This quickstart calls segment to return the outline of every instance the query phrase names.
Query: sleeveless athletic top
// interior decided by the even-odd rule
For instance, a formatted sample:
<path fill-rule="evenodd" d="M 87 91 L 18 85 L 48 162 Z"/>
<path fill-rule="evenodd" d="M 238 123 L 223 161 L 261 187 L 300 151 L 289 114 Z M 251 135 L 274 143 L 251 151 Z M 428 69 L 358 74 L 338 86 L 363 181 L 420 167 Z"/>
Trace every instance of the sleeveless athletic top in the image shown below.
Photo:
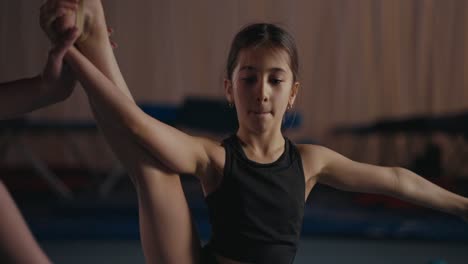
<path fill-rule="evenodd" d="M 285 138 L 285 148 L 283 153 L 274 163 L 262 164 L 249 160 L 246 156 L 236 135 L 234 135 L 222 141 L 226 152 L 226 159 L 223 178 L 220 186 L 206 197 L 212 228 L 212 237 L 209 243 L 213 251 L 220 255 L 237 261 L 253 263 L 284 264 L 292 263 L 296 253 L 300 234 L 304 211 L 305 181 L 300 154 L 297 148 L 289 139 Z"/>

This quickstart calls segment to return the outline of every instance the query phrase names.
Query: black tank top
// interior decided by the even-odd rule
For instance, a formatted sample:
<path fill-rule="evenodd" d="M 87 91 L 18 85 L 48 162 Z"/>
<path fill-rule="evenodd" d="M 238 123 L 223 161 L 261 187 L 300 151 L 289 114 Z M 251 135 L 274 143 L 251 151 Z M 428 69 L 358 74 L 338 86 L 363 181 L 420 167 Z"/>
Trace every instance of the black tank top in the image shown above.
<path fill-rule="evenodd" d="M 283 153 L 274 163 L 262 164 L 249 160 L 244 153 L 237 136 L 233 135 L 222 142 L 226 152 L 226 159 L 223 178 L 220 186 L 206 197 L 212 228 L 212 237 L 209 245 L 216 253 L 234 260 L 253 263 L 284 264 L 292 263 L 297 250 L 304 210 L 305 181 L 300 154 L 297 148 L 289 139 L 285 138 L 285 148 Z"/>

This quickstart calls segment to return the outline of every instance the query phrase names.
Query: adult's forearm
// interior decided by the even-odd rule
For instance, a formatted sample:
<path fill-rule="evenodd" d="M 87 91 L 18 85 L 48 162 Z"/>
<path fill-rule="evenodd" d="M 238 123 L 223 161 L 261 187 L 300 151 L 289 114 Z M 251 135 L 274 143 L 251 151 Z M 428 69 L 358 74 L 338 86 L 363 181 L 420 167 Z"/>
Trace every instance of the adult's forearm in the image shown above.
<path fill-rule="evenodd" d="M 40 74 L 34 77 L 17 80 L 0 84 L 0 119 L 12 118 L 49 105 L 62 101 L 69 96 L 73 89 L 74 84 L 69 87 L 53 87 L 44 82 Z"/>

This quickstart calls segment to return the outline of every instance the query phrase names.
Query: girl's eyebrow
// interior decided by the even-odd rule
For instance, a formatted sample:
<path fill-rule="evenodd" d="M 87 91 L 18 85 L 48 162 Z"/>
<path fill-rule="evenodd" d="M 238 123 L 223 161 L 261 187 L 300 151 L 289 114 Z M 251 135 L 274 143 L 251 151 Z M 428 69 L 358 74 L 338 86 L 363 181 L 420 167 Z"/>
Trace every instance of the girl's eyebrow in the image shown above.
<path fill-rule="evenodd" d="M 247 65 L 248 66 L 245 66 L 241 67 L 239 71 L 256 71 L 257 69 L 255 67 Z"/>
<path fill-rule="evenodd" d="M 242 71 L 258 71 L 258 69 L 252 66 L 248 65 L 246 66 L 244 66 L 240 68 L 239 72 Z M 268 69 L 268 71 L 273 72 L 285 72 L 287 71 L 283 69 L 278 67 L 275 67 Z"/>

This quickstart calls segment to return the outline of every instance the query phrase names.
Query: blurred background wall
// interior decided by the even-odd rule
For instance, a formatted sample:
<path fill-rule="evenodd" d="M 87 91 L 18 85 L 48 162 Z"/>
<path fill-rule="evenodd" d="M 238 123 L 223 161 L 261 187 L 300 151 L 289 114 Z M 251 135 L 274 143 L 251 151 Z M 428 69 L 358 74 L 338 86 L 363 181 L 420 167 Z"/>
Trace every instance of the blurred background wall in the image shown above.
<path fill-rule="evenodd" d="M 434 155 L 430 154 L 431 139 L 416 137 L 367 136 L 363 141 L 353 136 L 340 140 L 329 132 L 338 125 L 367 123 L 384 118 L 406 118 L 420 115 L 431 116 L 442 115 L 465 111 L 468 107 L 468 0 L 277 0 L 195 1 L 177 0 L 167 1 L 141 0 L 137 2 L 120 0 L 103 0 L 109 26 L 115 30 L 113 38 L 119 45 L 115 52 L 123 73 L 136 100 L 156 104 L 181 104 L 187 96 L 195 96 L 224 99 L 224 93 L 222 85 L 226 58 L 232 38 L 241 27 L 252 22 L 266 21 L 280 24 L 295 36 L 300 54 L 300 80 L 302 85 L 295 108 L 301 115 L 303 121 L 300 127 L 288 132 L 288 136 L 297 142 L 315 142 L 326 145 L 353 159 L 381 165 L 408 167 L 425 176 L 429 173 L 467 179 L 468 169 L 463 160 L 453 162 L 454 156 L 465 156 L 467 139 L 450 136 L 438 140 Z M 0 0 L 0 82 L 36 75 L 41 71 L 50 45 L 38 25 L 39 8 L 42 1 L 12 0 Z M 52 167 L 83 167 L 76 159 L 63 137 L 45 133 L 24 136 L 20 138 L 41 159 Z M 32 113 L 27 118 L 37 120 L 93 121 L 86 97 L 81 87 L 77 87 L 71 97 L 64 102 Z M 98 133 L 76 133 L 72 136 L 90 169 L 109 170 L 115 166 L 115 159 Z M 0 166 L 24 167 L 28 161 L 20 154 L 10 151 L 2 158 Z M 435 165 L 422 170 L 428 164 Z"/>
<path fill-rule="evenodd" d="M 138 1 L 116 0 L 103 0 L 108 23 L 115 31 L 113 38 L 119 45 L 115 52 L 123 73 L 136 100 L 156 104 L 181 104 L 188 95 L 223 99 L 224 66 L 230 43 L 235 33 L 245 24 L 264 21 L 278 23 L 290 31 L 296 38 L 300 56 L 302 88 L 295 107 L 303 119 L 301 126 L 288 132 L 290 137 L 298 141 L 312 141 L 328 145 L 354 159 L 385 165 L 407 165 L 411 158 L 398 156 L 405 151 L 419 145 L 404 146 L 395 154 L 389 150 L 409 140 L 423 141 L 419 148 L 428 142 L 423 138 L 384 138 L 383 145 L 380 137 L 352 138 L 342 144 L 329 132 L 332 128 L 345 124 L 363 124 L 386 118 L 406 118 L 414 116 L 435 116 L 467 111 L 468 105 L 468 1 L 458 0 L 244 0 L 229 1 L 209 0 L 192 1 L 184 0 L 142 0 Z M 41 0 L 0 0 L 0 82 L 36 75 L 41 72 L 50 45 L 37 24 Z M 394 204 L 371 197 L 370 201 L 360 196 L 361 206 L 369 204 L 368 214 L 351 219 L 370 226 L 370 236 L 399 238 L 400 231 L 416 226 L 407 210 L 401 227 L 392 217 L 401 217 L 395 210 L 382 212 L 377 208 L 390 207 Z M 67 101 L 30 114 L 28 118 L 35 120 L 90 121 L 92 117 L 83 90 L 79 87 Z M 42 134 L 21 138 L 39 157 L 52 167 L 74 161 L 64 140 L 52 134 Z M 111 168 L 115 162 L 97 133 L 79 134 L 74 137 L 90 165 L 104 169 Z M 334 202 L 322 189 L 321 200 L 313 195 L 315 212 L 311 226 L 321 230 L 325 228 L 316 222 L 330 222 L 320 205 L 327 209 L 341 203 L 335 216 L 337 232 L 342 232 L 343 218 L 350 206 L 342 201 L 357 201 L 347 196 Z M 418 254 L 422 256 L 418 261 L 408 258 L 414 249 L 404 244 L 386 251 L 394 257 L 406 258 L 408 262 L 381 257 L 380 253 L 374 253 L 384 263 L 426 263 L 427 253 L 440 254 L 425 245 Z M 466 158 L 466 139 L 445 136 L 436 143 L 446 143 L 449 152 Z M 302 256 L 323 251 L 329 262 L 322 263 L 341 263 L 329 258 L 336 250 L 336 243 L 322 251 L 314 245 L 305 247 L 298 259 L 298 263 L 310 263 Z M 422 215 L 426 233 L 444 240 L 447 229 L 437 228 L 432 216 Z M 10 152 L 6 158 L 0 161 L 0 168 L 6 164 L 21 165 L 26 161 L 20 155 Z M 463 224 L 444 216 L 440 222 L 444 222 L 452 235 L 460 233 L 458 228 Z M 452 164 L 447 167 L 466 179 L 466 161 L 461 160 L 458 167 Z M 455 251 L 465 253 L 449 263 L 466 263 L 466 242 Z M 368 222 L 382 223 L 397 235 L 389 235 Z M 138 232 L 137 223 L 131 223 L 131 234 Z M 136 211 L 132 208 L 130 220 L 136 220 Z M 457 192 L 466 194 L 467 188 L 458 187 Z M 382 252 L 366 245 L 368 252 Z M 342 256 L 358 255 L 358 249 Z M 439 253 L 448 256 L 456 256 L 460 253 Z M 361 263 L 377 263 L 373 258 Z M 65 254 L 60 247 L 56 254 Z M 48 249 L 53 254 L 54 243 Z M 450 251 L 455 247 L 445 245 Z M 445 159 L 450 160 L 450 155 L 445 155 Z"/>
<path fill-rule="evenodd" d="M 166 1 L 142 0 L 137 2 L 120 0 L 104 0 L 108 24 L 115 29 L 114 39 L 120 46 L 115 52 L 125 77 L 136 99 L 145 101 L 179 103 L 188 95 L 223 97 L 222 82 L 226 57 L 231 39 L 242 26 L 252 22 L 266 21 L 278 23 L 288 29 L 296 38 L 300 53 L 302 89 L 297 107 L 306 120 L 299 133 L 301 137 L 321 138 L 330 127 L 343 122 L 371 121 L 377 118 L 404 116 L 415 114 L 438 114 L 466 109 L 468 105 L 468 2 L 460 0 L 311 0 L 201 1 Z M 1 0 L 0 5 L 0 81 L 6 81 L 38 73 L 43 65 L 49 45 L 38 25 L 38 11 L 41 1 L 14 0 Z M 91 119 L 90 111 L 81 89 L 77 89 L 71 99 L 62 104 L 33 113 L 32 118 L 73 119 Z"/>

